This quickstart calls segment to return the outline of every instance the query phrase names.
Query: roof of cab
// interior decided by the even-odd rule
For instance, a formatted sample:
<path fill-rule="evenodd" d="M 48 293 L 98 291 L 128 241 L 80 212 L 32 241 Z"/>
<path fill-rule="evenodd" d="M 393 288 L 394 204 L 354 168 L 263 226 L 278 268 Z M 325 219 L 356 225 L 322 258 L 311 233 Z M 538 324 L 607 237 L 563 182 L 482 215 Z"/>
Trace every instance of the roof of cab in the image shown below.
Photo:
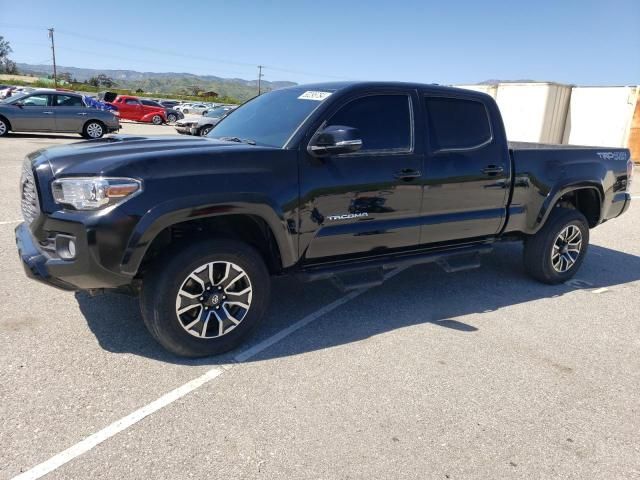
<path fill-rule="evenodd" d="M 391 88 L 428 91 L 432 93 L 437 93 L 444 94 L 449 93 L 464 94 L 465 96 L 480 97 L 486 98 L 488 95 L 482 92 L 448 86 L 444 86 L 436 84 L 426 84 L 414 82 L 373 81 L 336 81 L 334 82 L 324 82 L 308 84 L 304 84 L 287 87 L 285 89 L 310 90 L 324 90 L 332 92 L 365 89 L 378 89 Z"/>

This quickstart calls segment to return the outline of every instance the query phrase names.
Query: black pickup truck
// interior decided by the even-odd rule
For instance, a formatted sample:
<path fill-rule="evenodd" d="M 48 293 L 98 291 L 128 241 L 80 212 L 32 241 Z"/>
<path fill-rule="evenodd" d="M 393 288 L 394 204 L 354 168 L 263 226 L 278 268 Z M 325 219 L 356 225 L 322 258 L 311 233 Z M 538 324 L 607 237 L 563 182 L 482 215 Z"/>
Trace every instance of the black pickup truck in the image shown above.
<path fill-rule="evenodd" d="M 206 356 L 235 348 L 258 323 L 269 304 L 271 275 L 293 274 L 304 280 L 334 278 L 346 289 L 382 282 L 384 269 L 434 261 L 451 271 L 475 266 L 497 240 L 523 240 L 525 269 L 536 279 L 551 284 L 565 281 L 574 275 L 586 256 L 590 229 L 623 213 L 629 207 L 632 166 L 627 149 L 508 144 L 498 107 L 490 96 L 470 91 L 423 84 L 347 82 L 300 86 L 274 91 L 251 100 L 224 119 L 205 138 L 117 136 L 33 152 L 25 159 L 21 187 L 24 222 L 16 228 L 17 247 L 28 276 L 60 288 L 75 290 L 127 289 L 139 295 L 143 319 L 153 337 L 169 350 L 184 356 Z"/>

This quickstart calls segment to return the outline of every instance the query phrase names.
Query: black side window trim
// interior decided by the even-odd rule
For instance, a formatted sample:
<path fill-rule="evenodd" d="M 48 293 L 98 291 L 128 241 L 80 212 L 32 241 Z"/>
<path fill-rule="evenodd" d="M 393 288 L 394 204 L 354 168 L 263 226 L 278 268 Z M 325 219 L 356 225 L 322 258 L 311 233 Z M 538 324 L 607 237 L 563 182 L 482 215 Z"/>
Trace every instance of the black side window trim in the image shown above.
<path fill-rule="evenodd" d="M 373 92 L 366 94 L 357 96 L 350 99 L 338 106 L 324 122 L 320 126 L 311 139 L 309 145 L 313 142 L 319 132 L 324 128 L 334 115 L 346 106 L 355 101 L 364 98 L 375 96 L 405 96 L 408 102 L 409 108 L 410 136 L 410 143 L 409 148 L 379 149 L 360 150 L 356 152 L 339 154 L 334 157 L 353 157 L 360 156 L 391 155 L 405 155 L 414 153 L 415 149 L 415 128 L 413 99 L 411 93 L 407 92 Z"/>
<path fill-rule="evenodd" d="M 485 147 L 491 144 L 495 138 L 494 135 L 492 120 L 487 107 L 485 103 L 478 99 L 469 97 L 462 95 L 455 95 L 433 94 L 426 93 L 422 95 L 423 102 L 425 130 L 429 145 L 429 149 L 433 155 L 443 154 L 453 152 L 468 152 L 477 150 Z M 445 148 L 439 149 L 434 149 L 429 129 L 429 121 L 427 109 L 427 100 L 433 98 L 437 99 L 440 98 L 456 100 L 471 101 L 479 103 L 483 106 L 489 128 L 489 138 L 485 141 L 476 145 L 468 147 Z"/>

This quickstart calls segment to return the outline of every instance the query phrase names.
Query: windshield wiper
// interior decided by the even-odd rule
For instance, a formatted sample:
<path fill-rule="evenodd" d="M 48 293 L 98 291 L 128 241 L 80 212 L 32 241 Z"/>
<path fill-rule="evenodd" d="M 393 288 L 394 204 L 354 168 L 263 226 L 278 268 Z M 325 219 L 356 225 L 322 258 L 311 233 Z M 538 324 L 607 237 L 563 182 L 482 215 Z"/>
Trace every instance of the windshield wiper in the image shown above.
<path fill-rule="evenodd" d="M 240 143 L 245 143 L 251 145 L 256 145 L 256 141 L 249 139 L 242 139 L 238 137 L 218 137 L 222 140 L 226 141 L 230 141 Z"/>

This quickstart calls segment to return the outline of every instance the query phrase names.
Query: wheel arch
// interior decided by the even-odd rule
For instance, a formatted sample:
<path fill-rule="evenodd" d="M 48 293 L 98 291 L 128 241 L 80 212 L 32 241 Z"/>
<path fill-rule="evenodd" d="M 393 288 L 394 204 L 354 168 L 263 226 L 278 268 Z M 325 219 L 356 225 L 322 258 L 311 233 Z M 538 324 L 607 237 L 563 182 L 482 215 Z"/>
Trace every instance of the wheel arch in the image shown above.
<path fill-rule="evenodd" d="M 131 274 L 139 274 L 142 268 L 154 258 L 164 248 L 182 242 L 189 242 L 191 238 L 183 238 L 186 231 L 195 240 L 214 236 L 238 239 L 246 242 L 257 248 L 264 257 L 270 271 L 274 274 L 295 263 L 296 249 L 297 245 L 287 229 L 287 222 L 267 203 L 252 204 L 238 201 L 231 204 L 211 204 L 181 208 L 168 208 L 162 205 L 151 210 L 139 221 L 130 238 L 121 263 L 121 271 Z"/>
<path fill-rule="evenodd" d="M 545 224 L 554 208 L 558 206 L 574 208 L 582 213 L 587 219 L 590 229 L 602 222 L 604 191 L 601 184 L 594 182 L 581 182 L 557 190 L 553 195 L 549 195 L 543 204 L 538 214 L 532 233 L 539 231 Z"/>

